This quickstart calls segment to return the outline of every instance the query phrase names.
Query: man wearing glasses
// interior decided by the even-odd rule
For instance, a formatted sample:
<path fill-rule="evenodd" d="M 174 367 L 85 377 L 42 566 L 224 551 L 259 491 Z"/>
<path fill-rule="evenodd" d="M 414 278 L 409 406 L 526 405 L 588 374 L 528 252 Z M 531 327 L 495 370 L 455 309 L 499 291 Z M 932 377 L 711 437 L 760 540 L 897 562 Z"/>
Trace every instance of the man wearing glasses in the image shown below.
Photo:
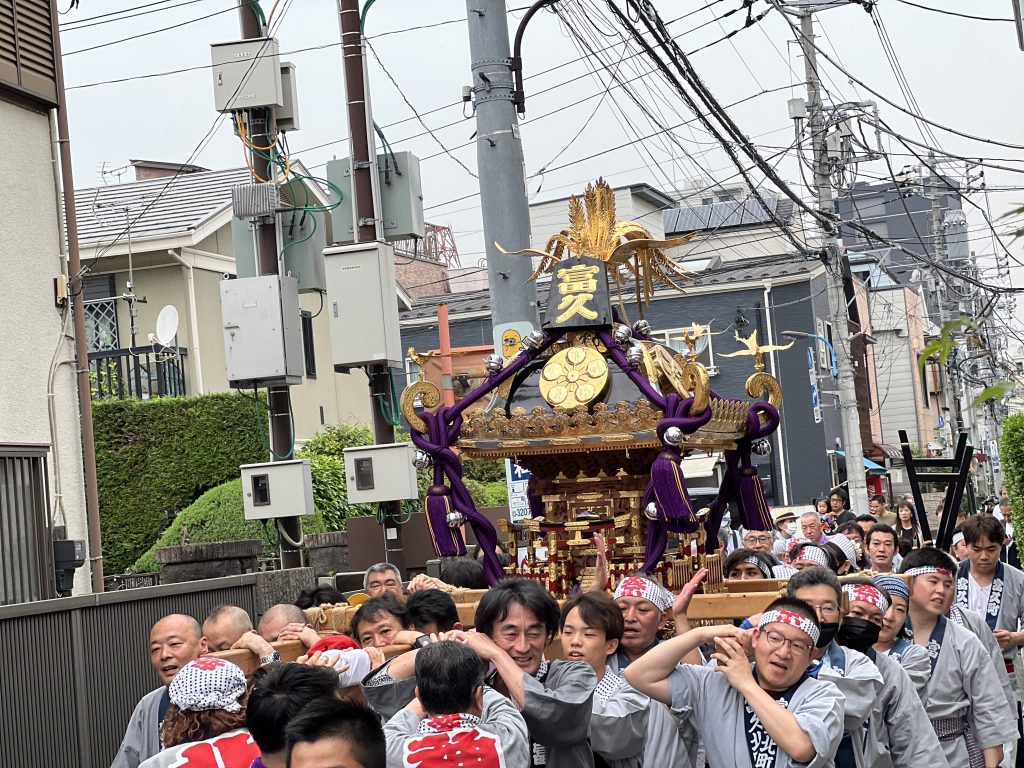
<path fill-rule="evenodd" d="M 819 680 L 828 680 L 837 686 L 844 700 L 844 724 L 846 732 L 841 741 L 834 764 L 842 767 L 865 766 L 862 753 L 864 728 L 883 686 L 882 676 L 869 658 L 862 653 L 842 645 L 835 640 L 841 629 L 843 594 L 837 575 L 824 567 L 808 567 L 793 575 L 787 585 L 787 594 L 806 602 L 815 609 L 821 629 L 821 636 L 811 657 L 818 663 L 811 673 Z"/>
<path fill-rule="evenodd" d="M 704 739 L 708 765 L 759 768 L 799 764 L 817 768 L 834 765 L 833 758 L 843 733 L 843 698 L 833 683 L 811 678 L 806 672 L 821 631 L 813 608 L 802 600 L 786 597 L 775 600 L 762 615 L 757 628 L 748 632 L 732 626 L 701 627 L 661 643 L 628 667 L 624 675 L 632 687 L 673 708 L 690 708 Z M 706 643 L 714 643 L 716 668 L 687 664 L 677 665 L 679 659 Z M 754 662 L 751 666 L 746 653 L 752 648 Z"/>
<path fill-rule="evenodd" d="M 742 541 L 745 548 L 761 551 L 774 561 L 772 548 L 775 538 L 772 532 L 768 531 L 749 530 L 744 533 Z"/>

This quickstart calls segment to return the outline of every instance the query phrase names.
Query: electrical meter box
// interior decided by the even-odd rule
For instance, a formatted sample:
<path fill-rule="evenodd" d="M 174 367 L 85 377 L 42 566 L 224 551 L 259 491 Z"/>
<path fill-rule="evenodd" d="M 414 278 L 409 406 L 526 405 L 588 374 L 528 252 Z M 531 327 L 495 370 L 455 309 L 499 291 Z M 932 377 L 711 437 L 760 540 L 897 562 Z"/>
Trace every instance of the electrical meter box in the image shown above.
<path fill-rule="evenodd" d="M 425 228 L 419 159 L 408 152 L 378 154 L 377 161 L 384 239 L 390 241 L 425 237 Z M 334 243 L 342 244 L 354 242 L 353 207 L 345 203 L 331 210 Z M 346 200 L 352 200 L 352 175 L 350 158 L 328 161 L 326 174 L 327 179 L 342 190 Z"/>
<path fill-rule="evenodd" d="M 283 106 L 274 109 L 275 124 L 278 131 L 285 132 L 299 130 L 300 126 L 296 85 L 295 64 L 288 62 L 283 62 L 280 67 L 282 82 L 282 98 Z"/>
<path fill-rule="evenodd" d="M 284 107 L 281 69 L 278 41 L 273 38 L 256 38 L 211 45 L 212 69 L 216 111 L 224 113 L 262 107 Z"/>
<path fill-rule="evenodd" d="M 332 359 L 336 372 L 367 365 L 383 364 L 400 369 L 404 360 L 401 344 L 393 248 L 385 243 L 371 242 L 324 249 L 324 256 L 327 290 L 327 306 L 331 339 Z"/>
<path fill-rule="evenodd" d="M 289 276 L 269 275 L 221 281 L 221 303 L 227 376 L 229 385 L 236 388 L 246 388 L 301 384 L 304 371 L 304 363 L 297 281 Z"/>
<path fill-rule="evenodd" d="M 327 242 L 327 215 L 321 211 L 304 211 L 299 209 L 285 211 L 277 215 L 277 229 L 279 240 L 279 252 L 284 251 L 282 272 L 296 278 L 299 293 L 321 292 L 326 290 L 323 251 Z M 246 219 L 232 218 L 231 227 L 237 277 L 242 278 L 258 276 L 258 268 L 251 222 Z"/>
<path fill-rule="evenodd" d="M 348 501 L 352 504 L 383 502 L 408 499 L 417 499 L 419 495 L 416 479 L 416 471 L 412 464 L 414 449 L 412 443 L 396 443 L 343 449 L 343 455 Z"/>
<path fill-rule="evenodd" d="M 290 460 L 240 466 L 243 492 L 243 505 L 245 520 L 260 520 L 310 515 L 314 513 L 311 468 L 309 460 Z"/>

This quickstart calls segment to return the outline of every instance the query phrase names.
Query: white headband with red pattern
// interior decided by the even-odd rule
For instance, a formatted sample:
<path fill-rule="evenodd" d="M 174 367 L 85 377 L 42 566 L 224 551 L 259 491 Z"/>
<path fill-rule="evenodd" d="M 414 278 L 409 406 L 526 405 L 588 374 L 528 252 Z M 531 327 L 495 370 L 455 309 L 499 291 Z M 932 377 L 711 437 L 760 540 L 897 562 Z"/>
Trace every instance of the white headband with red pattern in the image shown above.
<path fill-rule="evenodd" d="M 847 584 L 842 587 L 844 593 L 847 595 L 850 602 L 863 602 L 871 604 L 879 608 L 883 614 L 889 609 L 889 601 L 875 586 L 864 584 Z"/>
<path fill-rule="evenodd" d="M 674 596 L 666 589 L 652 580 L 639 576 L 631 576 L 620 581 L 615 590 L 614 595 L 615 600 L 625 597 L 632 597 L 645 599 L 652 603 L 662 612 L 669 610 L 674 602 Z"/>
<path fill-rule="evenodd" d="M 819 628 L 808 618 L 795 612 L 783 609 L 776 609 L 765 612 L 762 616 L 758 625 L 759 630 L 763 629 L 766 625 L 774 623 L 782 623 L 796 628 L 802 631 L 811 638 L 812 643 L 817 644 L 820 635 Z"/>

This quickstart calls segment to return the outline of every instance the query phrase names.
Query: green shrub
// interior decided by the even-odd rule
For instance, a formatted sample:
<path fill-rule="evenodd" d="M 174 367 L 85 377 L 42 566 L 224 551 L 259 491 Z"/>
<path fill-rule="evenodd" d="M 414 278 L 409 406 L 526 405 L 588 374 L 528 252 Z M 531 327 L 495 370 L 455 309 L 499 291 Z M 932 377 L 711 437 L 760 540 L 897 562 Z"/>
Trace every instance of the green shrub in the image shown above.
<path fill-rule="evenodd" d="M 367 426 L 342 424 L 330 425 L 307 441 L 296 456 L 310 459 L 314 472 L 314 495 L 316 495 L 318 464 L 322 497 L 317 503 L 323 514 L 327 530 L 346 530 L 346 518 L 352 516 L 370 516 L 378 514 L 376 505 L 349 505 L 347 497 L 347 484 L 343 463 L 343 450 L 348 447 L 370 445 L 375 441 L 373 433 Z"/>
<path fill-rule="evenodd" d="M 1005 485 L 1011 501 L 1014 531 L 1024 531 L 1024 414 L 1016 414 L 1007 418 L 1002 425 L 1003 432 L 1000 442 L 1000 462 Z"/>
<path fill-rule="evenodd" d="M 254 400 L 234 394 L 224 393 L 194 397 L 115 400 L 94 402 L 93 411 L 105 570 L 110 574 L 124 571 L 154 544 L 174 516 L 208 490 L 238 476 L 238 465 L 265 461 L 269 455 L 257 428 Z"/>
<path fill-rule="evenodd" d="M 241 479 L 235 479 L 222 484 L 208 491 L 180 513 L 152 547 L 136 561 L 132 568 L 136 573 L 160 570 L 155 558 L 156 548 L 181 545 L 187 527 L 188 544 L 258 539 L 264 542 L 264 557 L 278 553 L 277 533 L 272 521 L 265 524 L 259 521 L 249 521 L 244 518 Z M 326 523 L 324 511 L 337 502 L 337 478 L 342 475 L 341 462 L 329 457 L 310 458 L 313 477 L 314 515 L 302 518 L 303 534 L 320 533 L 335 529 Z"/>

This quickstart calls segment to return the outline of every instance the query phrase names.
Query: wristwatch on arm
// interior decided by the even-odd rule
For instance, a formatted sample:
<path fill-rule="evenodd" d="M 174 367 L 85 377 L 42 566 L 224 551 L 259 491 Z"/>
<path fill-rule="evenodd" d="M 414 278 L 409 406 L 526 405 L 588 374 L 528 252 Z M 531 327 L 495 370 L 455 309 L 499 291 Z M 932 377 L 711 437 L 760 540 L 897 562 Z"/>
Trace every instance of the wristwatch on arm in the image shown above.
<path fill-rule="evenodd" d="M 271 653 L 265 656 L 261 656 L 259 659 L 260 666 L 265 666 L 273 663 L 280 662 L 282 657 L 278 651 L 274 650 Z"/>

